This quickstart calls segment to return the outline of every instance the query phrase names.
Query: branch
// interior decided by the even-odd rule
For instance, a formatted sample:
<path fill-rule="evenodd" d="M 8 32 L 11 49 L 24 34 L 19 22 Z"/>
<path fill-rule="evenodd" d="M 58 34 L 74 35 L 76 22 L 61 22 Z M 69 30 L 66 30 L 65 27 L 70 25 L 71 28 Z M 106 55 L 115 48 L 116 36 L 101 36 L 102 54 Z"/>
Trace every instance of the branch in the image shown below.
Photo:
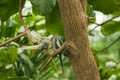
<path fill-rule="evenodd" d="M 118 38 L 106 47 L 98 51 L 96 51 L 97 53 L 102 52 L 106 50 L 116 43 L 119 39 L 120 41 L 120 35 Z"/>
<path fill-rule="evenodd" d="M 60 48 L 52 52 L 51 51 L 47 51 L 47 54 L 51 56 L 50 57 L 48 61 L 41 67 L 40 71 L 43 71 L 52 60 L 54 56 L 58 55 L 64 48 L 65 50 L 66 45 L 66 41 Z"/>
<path fill-rule="evenodd" d="M 29 30 L 28 29 L 22 18 L 22 0 L 20 0 L 19 3 L 19 20 L 20 22 L 23 26 L 25 30 Z"/>
<path fill-rule="evenodd" d="M 23 32 L 25 33 L 22 33 L 18 35 L 17 36 L 12 38 L 7 41 L 4 42 L 0 44 L 0 47 L 5 45 L 21 37 L 25 35 L 26 35 L 27 32 Z"/>
<path fill-rule="evenodd" d="M 48 55 L 52 57 L 56 56 L 57 55 L 65 48 L 66 44 L 66 41 L 60 48 L 54 51 L 47 50 L 46 53 Z M 28 46 L 24 46 L 21 48 L 18 49 L 21 50 L 23 51 L 26 50 L 33 50 L 40 49 L 45 45 L 41 44 L 38 44 L 40 45 Z M 16 37 L 18 37 L 17 35 Z"/>
<path fill-rule="evenodd" d="M 95 23 L 96 25 L 94 28 L 88 31 L 90 33 L 94 30 L 99 26 L 101 26 L 110 21 L 118 17 L 120 17 L 120 15 L 119 15 L 117 16 L 116 16 L 100 24 Z"/>
<path fill-rule="evenodd" d="M 63 49 L 65 49 L 67 42 L 65 42 L 60 48 L 54 51 L 47 50 L 46 53 L 47 54 L 51 57 L 49 59 L 40 69 L 40 71 L 43 71 L 51 61 L 52 60 L 54 56 L 58 55 Z M 25 50 L 31 50 L 40 49 L 44 46 L 41 44 L 39 45 L 31 46 L 27 46 L 20 48 L 19 49 L 20 52 L 23 52 Z"/>
<path fill-rule="evenodd" d="M 20 0 L 19 5 L 19 20 L 20 22 L 23 26 L 25 30 L 25 32 L 13 38 L 9 39 L 9 40 L 4 42 L 0 44 L 0 47 L 5 45 L 23 36 L 27 34 L 27 35 L 32 41 L 33 42 L 37 42 L 32 36 L 29 29 L 27 27 L 22 18 L 22 0 Z"/>
<path fill-rule="evenodd" d="M 22 46 L 24 47 L 17 49 L 21 52 L 23 52 L 25 50 L 34 50 L 41 49 L 43 45 L 41 44 L 37 45 L 31 46 Z"/>
<path fill-rule="evenodd" d="M 33 37 L 31 34 L 30 30 L 28 29 L 26 24 L 24 22 L 22 18 L 22 0 L 20 0 L 19 3 L 19 20 L 21 24 L 21 26 L 22 24 L 24 28 L 27 33 L 27 35 L 31 40 L 33 43 L 36 42 L 37 42 Z"/>
<path fill-rule="evenodd" d="M 57 55 L 64 49 L 65 49 L 65 48 L 67 44 L 67 42 L 64 42 L 64 43 L 61 47 L 56 50 L 51 54 L 49 55 L 53 57 Z"/>

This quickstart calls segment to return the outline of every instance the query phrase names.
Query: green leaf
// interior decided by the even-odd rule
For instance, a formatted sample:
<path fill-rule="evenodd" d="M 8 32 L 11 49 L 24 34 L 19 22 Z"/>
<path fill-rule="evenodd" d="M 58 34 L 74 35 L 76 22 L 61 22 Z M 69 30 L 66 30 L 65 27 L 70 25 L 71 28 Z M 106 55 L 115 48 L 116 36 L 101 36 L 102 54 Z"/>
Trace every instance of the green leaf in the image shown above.
<path fill-rule="evenodd" d="M 115 11 L 116 9 L 117 11 L 117 5 L 115 1 L 116 0 L 88 0 L 89 3 L 92 4 L 94 10 L 100 11 L 104 13 L 105 14 L 109 14 Z"/>
<path fill-rule="evenodd" d="M 9 60 L 7 56 L 6 51 L 3 47 L 1 50 L 0 48 L 0 64 L 4 64 L 4 65 L 10 62 L 9 61 Z"/>
<path fill-rule="evenodd" d="M 120 0 L 115 0 L 116 3 L 119 4 Z"/>
<path fill-rule="evenodd" d="M 2 27 L 4 27 L 3 31 L 4 29 L 3 33 L 3 36 L 6 37 L 13 37 L 14 36 L 17 24 L 14 20 L 9 20 L 5 23 L 7 24 Z"/>
<path fill-rule="evenodd" d="M 23 52 L 24 53 L 21 53 L 18 57 L 14 66 L 15 72 L 16 70 L 17 75 L 21 76 L 30 77 L 28 78 L 32 77 L 32 74 L 34 69 L 33 65 L 34 66 L 32 62 L 27 55 Z"/>
<path fill-rule="evenodd" d="M 94 14 L 92 6 L 88 3 L 86 8 L 87 10 L 87 15 L 90 17 L 92 17 L 96 15 Z"/>
<path fill-rule="evenodd" d="M 120 0 L 115 0 L 115 1 L 117 5 L 117 10 L 113 12 L 113 15 L 118 16 L 120 15 Z"/>
<path fill-rule="evenodd" d="M 102 26 L 101 30 L 104 35 L 106 35 L 106 36 L 116 32 L 120 31 L 120 22 L 114 21 L 110 21 L 108 22 L 103 25 Z"/>
<path fill-rule="evenodd" d="M 57 72 L 56 64 L 52 61 L 51 61 L 49 65 L 52 70 L 52 71 Z"/>
<path fill-rule="evenodd" d="M 43 15 L 45 15 L 49 14 L 52 10 L 56 3 L 56 0 L 31 0 L 33 9 L 34 14 L 35 13 L 39 13 Z"/>
<path fill-rule="evenodd" d="M 4 49 L 0 49 L 0 63 L 6 65 L 11 63 L 9 58 L 10 58 L 8 55 L 7 51 Z"/>
<path fill-rule="evenodd" d="M 7 52 L 10 57 L 11 64 L 12 63 L 14 63 L 18 55 L 18 53 L 17 48 L 16 48 L 13 46 L 11 46 L 8 50 L 8 52 Z"/>
<path fill-rule="evenodd" d="M 87 12 L 87 16 L 89 17 L 93 17 L 94 18 L 95 16 L 95 12 L 94 14 L 92 6 L 88 3 L 86 8 Z M 95 19 L 90 19 L 89 20 L 89 25 L 95 23 Z"/>
<path fill-rule="evenodd" d="M 19 4 L 19 0 L 1 0 L 0 3 L 0 18 L 2 22 L 7 20 L 10 16 L 17 12 L 18 12 Z M 22 2 L 24 3 L 25 1 L 25 0 Z"/>
<path fill-rule="evenodd" d="M 2 30 L 0 28 L 0 40 L 2 36 Z"/>
<path fill-rule="evenodd" d="M 4 49 L 5 48 L 1 49 L 0 50 L 0 63 L 5 65 L 12 64 L 14 63 L 17 57 L 18 53 L 17 52 L 17 48 L 16 48 L 12 46 L 13 47 L 9 47 L 8 50 Z"/>
<path fill-rule="evenodd" d="M 52 12 L 50 14 L 45 16 L 46 22 L 46 29 L 48 33 L 55 35 L 57 34 L 58 35 L 62 35 L 63 37 L 64 33 L 63 26 L 60 14 L 58 6 L 58 3 L 54 8 Z"/>
<path fill-rule="evenodd" d="M 24 54 L 20 54 L 20 57 L 23 62 L 28 65 L 31 70 L 33 70 L 33 64 L 27 55 Z"/>
<path fill-rule="evenodd" d="M 0 71 L 0 79 L 2 80 L 6 80 L 7 78 L 4 73 Z"/>
<path fill-rule="evenodd" d="M 31 15 L 33 15 L 26 18 L 24 18 L 25 23 L 27 24 L 30 30 L 39 30 L 44 28 L 46 27 L 42 27 L 42 24 L 44 23 L 36 24 L 43 21 L 44 19 L 45 21 L 44 16 L 37 16 L 33 14 L 30 14 Z M 29 14 L 28 14 L 28 15 L 29 15 Z"/>

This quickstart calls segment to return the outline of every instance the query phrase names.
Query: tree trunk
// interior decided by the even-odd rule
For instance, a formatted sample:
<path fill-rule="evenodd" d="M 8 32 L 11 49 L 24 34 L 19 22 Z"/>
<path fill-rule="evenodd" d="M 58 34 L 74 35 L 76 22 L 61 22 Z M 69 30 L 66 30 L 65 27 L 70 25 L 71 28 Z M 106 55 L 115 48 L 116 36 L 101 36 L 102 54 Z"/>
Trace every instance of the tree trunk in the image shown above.
<path fill-rule="evenodd" d="M 68 41 L 69 42 L 67 48 L 66 48 L 69 53 L 68 55 L 67 53 L 67 57 L 68 57 L 71 64 L 73 68 L 77 80 L 100 80 L 98 69 L 96 64 L 92 53 L 91 54 L 91 50 L 89 44 L 87 28 L 87 23 L 88 23 L 86 15 L 86 6 L 87 0 L 58 0 L 58 2 L 61 14 L 62 19 L 64 26 L 65 35 L 66 41 Z"/>

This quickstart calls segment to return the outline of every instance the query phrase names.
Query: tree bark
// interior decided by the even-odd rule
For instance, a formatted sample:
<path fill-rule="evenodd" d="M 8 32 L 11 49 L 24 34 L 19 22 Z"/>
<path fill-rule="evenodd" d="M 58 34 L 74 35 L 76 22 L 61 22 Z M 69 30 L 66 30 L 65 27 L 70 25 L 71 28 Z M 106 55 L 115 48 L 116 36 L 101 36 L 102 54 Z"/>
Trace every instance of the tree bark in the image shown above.
<path fill-rule="evenodd" d="M 68 57 L 71 64 L 73 68 L 77 80 L 100 80 L 98 69 L 96 64 L 92 53 L 90 47 L 88 38 L 87 25 L 88 21 L 86 15 L 86 6 L 87 0 L 58 0 L 59 7 L 61 14 L 62 19 L 64 27 L 65 37 L 67 39 L 65 40 L 69 42 L 67 46 L 67 48 L 66 48 L 69 53 L 68 55 L 67 53 L 67 57 Z"/>

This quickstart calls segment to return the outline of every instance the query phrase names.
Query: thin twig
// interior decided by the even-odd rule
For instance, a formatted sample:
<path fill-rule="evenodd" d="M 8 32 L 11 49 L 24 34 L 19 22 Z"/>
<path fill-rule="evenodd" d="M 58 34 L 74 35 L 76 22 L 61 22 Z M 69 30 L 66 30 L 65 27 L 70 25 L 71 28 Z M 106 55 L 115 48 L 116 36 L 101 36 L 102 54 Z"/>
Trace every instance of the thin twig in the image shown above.
<path fill-rule="evenodd" d="M 31 17 L 33 15 L 22 15 L 22 17 Z"/>
<path fill-rule="evenodd" d="M 24 32 L 20 34 L 15 37 L 12 38 L 7 41 L 4 42 L 0 44 L 0 47 L 5 45 L 21 37 L 27 34 L 25 33 L 27 32 Z"/>
<path fill-rule="evenodd" d="M 101 26 L 110 21 L 118 17 L 120 17 L 120 15 L 119 15 L 117 16 L 116 16 L 100 24 L 95 23 L 96 25 L 94 28 L 88 31 L 90 33 L 94 30 L 99 26 Z"/>
<path fill-rule="evenodd" d="M 118 38 L 106 47 L 98 51 L 96 51 L 97 53 L 102 52 L 106 50 L 116 43 L 119 39 L 120 41 L 120 35 Z"/>
<path fill-rule="evenodd" d="M 90 33 L 96 29 L 99 25 L 97 24 L 93 29 L 89 30 L 89 34 Z"/>
<path fill-rule="evenodd" d="M 20 0 L 19 3 L 19 20 L 21 24 L 21 26 L 22 24 L 25 30 L 26 32 L 27 30 L 27 35 L 31 40 L 33 43 L 36 42 L 37 42 L 33 37 L 31 34 L 31 32 L 28 28 L 26 24 L 24 22 L 22 18 L 22 0 Z"/>
<path fill-rule="evenodd" d="M 43 71 L 51 61 L 52 61 L 53 57 L 50 57 L 48 61 L 41 67 L 40 71 Z"/>

